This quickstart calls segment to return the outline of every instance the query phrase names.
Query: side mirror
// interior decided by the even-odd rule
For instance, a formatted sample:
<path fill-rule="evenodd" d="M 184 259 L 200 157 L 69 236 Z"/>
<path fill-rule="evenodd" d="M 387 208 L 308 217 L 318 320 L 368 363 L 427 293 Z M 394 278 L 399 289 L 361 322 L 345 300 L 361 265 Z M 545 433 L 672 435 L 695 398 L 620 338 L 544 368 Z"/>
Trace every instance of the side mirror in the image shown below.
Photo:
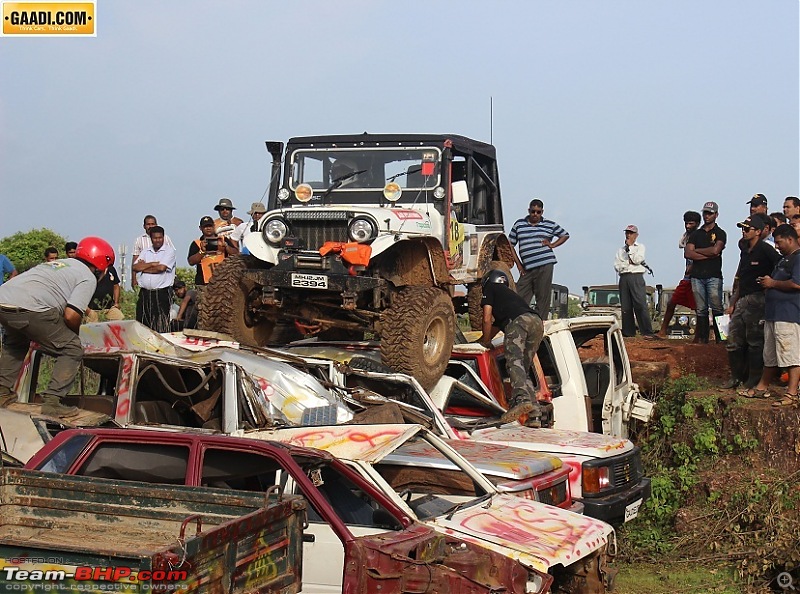
<path fill-rule="evenodd" d="M 469 203 L 469 195 L 467 186 L 467 182 L 465 180 L 462 180 L 451 183 L 452 203 L 454 204 Z"/>

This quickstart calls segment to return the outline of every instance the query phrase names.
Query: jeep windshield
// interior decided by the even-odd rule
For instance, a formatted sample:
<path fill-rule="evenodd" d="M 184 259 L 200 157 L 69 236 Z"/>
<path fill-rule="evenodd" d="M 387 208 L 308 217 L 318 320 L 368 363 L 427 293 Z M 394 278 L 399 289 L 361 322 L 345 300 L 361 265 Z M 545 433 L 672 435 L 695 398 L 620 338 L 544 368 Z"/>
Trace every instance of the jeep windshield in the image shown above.
<path fill-rule="evenodd" d="M 356 191 L 360 192 L 381 191 L 390 182 L 396 183 L 401 190 L 432 190 L 440 185 L 440 171 L 441 151 L 433 146 L 410 149 L 382 148 L 358 149 L 298 149 L 291 154 L 289 187 L 294 191 L 301 184 L 308 184 L 316 193 L 329 190 L 332 197 L 339 193 Z M 409 197 L 413 200 L 416 194 L 410 191 L 408 195 L 403 195 L 403 200 Z"/>

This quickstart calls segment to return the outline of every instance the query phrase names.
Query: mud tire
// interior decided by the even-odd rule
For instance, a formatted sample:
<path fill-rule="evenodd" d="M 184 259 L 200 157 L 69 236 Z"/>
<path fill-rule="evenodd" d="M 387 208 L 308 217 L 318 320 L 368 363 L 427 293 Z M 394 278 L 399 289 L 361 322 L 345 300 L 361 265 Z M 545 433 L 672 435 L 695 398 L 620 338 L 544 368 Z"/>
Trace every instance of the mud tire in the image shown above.
<path fill-rule="evenodd" d="M 215 270 L 212 279 L 204 289 L 199 306 L 199 325 L 201 329 L 229 334 L 238 342 L 251 346 L 265 346 L 268 342 L 274 326 L 274 322 L 253 318 L 247 311 L 247 296 L 258 289 L 255 285 L 244 280 L 244 272 L 249 268 L 257 268 L 260 262 L 252 256 L 234 255 L 225 259 Z"/>
<path fill-rule="evenodd" d="M 482 329 L 483 312 L 481 306 L 482 290 L 481 281 L 468 286 L 468 304 L 470 325 L 473 330 L 478 331 Z M 516 284 L 511 273 L 510 267 L 504 261 L 492 261 L 487 269 L 483 274 L 495 269 L 503 271 L 510 280 L 510 288 L 516 291 Z"/>
<path fill-rule="evenodd" d="M 398 293 L 391 305 L 381 316 L 381 350 L 382 362 L 395 370 L 415 377 L 426 390 L 432 388 L 443 375 L 451 355 L 455 334 L 455 317 L 452 300 L 446 291 L 431 287 L 405 287 Z"/>

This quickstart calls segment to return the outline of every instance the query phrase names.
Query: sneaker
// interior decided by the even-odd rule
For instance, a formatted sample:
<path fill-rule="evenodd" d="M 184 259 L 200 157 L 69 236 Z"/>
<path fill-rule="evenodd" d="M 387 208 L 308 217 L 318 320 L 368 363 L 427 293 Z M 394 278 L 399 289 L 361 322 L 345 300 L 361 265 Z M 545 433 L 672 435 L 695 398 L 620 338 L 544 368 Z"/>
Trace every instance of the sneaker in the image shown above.
<path fill-rule="evenodd" d="M 722 384 L 721 388 L 726 389 L 733 389 L 739 386 L 740 384 L 740 380 L 736 378 L 730 378 L 723 384 Z"/>
<path fill-rule="evenodd" d="M 500 419 L 502 423 L 509 423 L 518 420 L 521 416 L 530 412 L 535 408 L 530 401 L 526 401 L 522 401 L 514 405 L 503 414 Z"/>

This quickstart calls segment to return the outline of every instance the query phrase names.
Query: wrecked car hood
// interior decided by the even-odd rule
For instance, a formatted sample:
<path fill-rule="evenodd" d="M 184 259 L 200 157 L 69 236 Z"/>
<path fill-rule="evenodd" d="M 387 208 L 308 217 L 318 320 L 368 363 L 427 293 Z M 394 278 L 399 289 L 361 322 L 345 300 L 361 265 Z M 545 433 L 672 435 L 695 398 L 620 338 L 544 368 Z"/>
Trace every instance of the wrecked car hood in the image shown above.
<path fill-rule="evenodd" d="M 600 434 L 556 429 L 536 429 L 523 426 L 516 422 L 505 426 L 477 430 L 471 433 L 471 438 L 477 440 L 484 440 L 500 444 L 539 451 L 544 451 L 556 454 L 586 455 L 592 457 L 605 458 L 621 454 L 632 450 L 634 446 L 632 442 L 624 438 L 612 437 Z"/>
<path fill-rule="evenodd" d="M 358 461 L 374 464 L 380 461 L 407 441 L 424 429 L 418 425 L 392 424 L 384 425 L 351 425 L 316 427 L 302 427 L 260 431 L 248 433 L 248 438 L 253 438 L 280 441 L 287 444 L 324 450 L 343 460 Z"/>
<path fill-rule="evenodd" d="M 486 442 L 459 440 L 446 440 L 444 441 L 483 474 L 517 480 L 521 480 L 540 475 L 561 468 L 563 463 L 559 458 L 516 447 Z M 442 456 L 438 450 L 423 441 L 418 440 L 411 443 L 406 443 L 384 458 L 384 462 L 409 466 L 421 464 L 428 468 L 437 468 L 452 470 L 457 468 L 454 464 Z"/>
<path fill-rule="evenodd" d="M 509 495 L 497 494 L 486 503 L 459 510 L 448 519 L 447 514 L 424 522 L 439 529 L 444 533 L 491 548 L 540 571 L 546 572 L 555 565 L 561 564 L 565 567 L 584 557 L 591 552 L 605 546 L 614 531 L 612 527 L 604 522 L 534 501 Z"/>

